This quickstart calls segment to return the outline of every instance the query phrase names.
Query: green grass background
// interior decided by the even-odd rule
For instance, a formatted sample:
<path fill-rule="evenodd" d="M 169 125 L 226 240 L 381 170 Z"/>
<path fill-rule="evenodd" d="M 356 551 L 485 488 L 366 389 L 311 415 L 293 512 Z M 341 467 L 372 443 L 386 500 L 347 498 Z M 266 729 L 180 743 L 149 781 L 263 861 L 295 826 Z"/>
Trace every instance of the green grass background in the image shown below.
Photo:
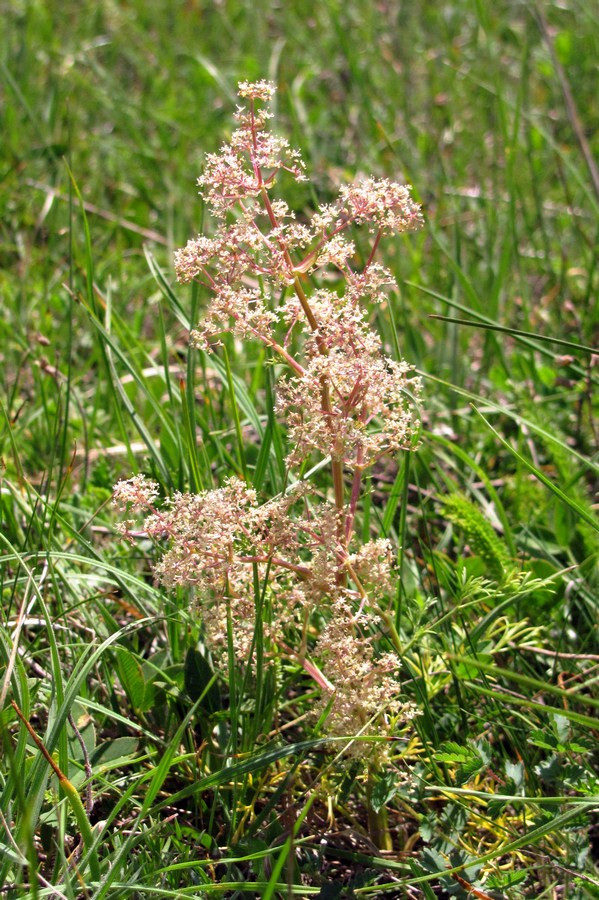
<path fill-rule="evenodd" d="M 597 800 L 598 522 L 597 400 L 599 183 L 594 162 L 599 148 L 599 5 L 592 2 L 430 2 L 189 2 L 0 2 L 0 245 L 1 519 L 3 752 L 0 768 L 0 884 L 7 897 L 469 896 L 469 883 L 492 897 L 599 897 L 592 851 Z M 174 285 L 171 253 L 206 224 L 195 184 L 205 152 L 215 151 L 231 130 L 237 80 L 276 80 L 276 128 L 302 150 L 312 182 L 289 195 L 297 212 L 334 197 L 341 183 L 369 173 L 410 182 L 425 211 L 426 229 L 383 248 L 401 288 L 375 316 L 387 347 L 414 363 L 425 377 L 422 447 L 372 475 L 373 496 L 361 526 L 398 542 L 401 581 L 392 611 L 405 644 L 404 689 L 422 710 L 379 789 L 389 809 L 395 852 L 385 859 L 360 841 L 323 849 L 329 797 L 338 832 L 363 832 L 363 778 L 323 750 L 309 727 L 276 734 L 277 726 L 308 709 L 311 693 L 291 664 L 251 686 L 233 674 L 224 684 L 198 652 L 201 629 L 188 595 L 165 596 L 151 581 L 147 547 L 119 544 L 108 499 L 113 482 L 141 470 L 156 476 L 166 490 L 210 487 L 244 463 L 267 495 L 281 488 L 283 445 L 269 410 L 270 371 L 259 351 L 228 344 L 230 369 L 187 350 L 187 330 L 201 315 L 201 292 Z M 57 783 L 8 702 L 14 698 L 85 803 L 93 829 L 77 850 L 83 812 Z M 234 415 L 239 414 L 243 441 L 235 445 Z M 94 809 L 84 791 L 91 767 Z"/>

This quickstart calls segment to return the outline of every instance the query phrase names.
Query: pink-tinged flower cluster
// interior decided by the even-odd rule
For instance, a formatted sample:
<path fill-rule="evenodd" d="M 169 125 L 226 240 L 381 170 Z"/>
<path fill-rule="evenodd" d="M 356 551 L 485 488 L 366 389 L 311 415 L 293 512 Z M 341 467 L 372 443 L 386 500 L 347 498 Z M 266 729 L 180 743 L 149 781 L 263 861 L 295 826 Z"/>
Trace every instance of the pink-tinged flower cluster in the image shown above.
<path fill-rule="evenodd" d="M 256 493 L 238 478 L 231 478 L 220 488 L 198 494 L 177 493 L 157 507 L 157 485 L 140 475 L 116 485 L 113 502 L 120 508 L 135 509 L 146 514 L 142 523 L 124 522 L 123 533 L 131 539 L 144 535 L 166 546 L 154 573 L 167 588 L 193 585 L 202 599 L 202 615 L 207 637 L 214 654 L 225 653 L 230 639 L 239 662 L 247 665 L 254 637 L 255 619 L 255 570 L 263 579 L 268 571 L 270 620 L 264 623 L 264 636 L 269 646 L 286 646 L 324 689 L 323 708 L 332 699 L 329 728 L 332 734 L 350 735 L 373 724 L 381 712 L 395 714 L 401 707 L 396 676 L 400 661 L 394 653 L 376 655 L 368 630 L 379 621 L 369 608 L 391 585 L 393 569 L 391 544 L 384 540 L 369 541 L 350 556 L 337 539 L 337 511 L 326 505 L 309 506 L 310 490 L 305 483 L 296 485 L 288 494 L 258 505 Z M 308 658 L 306 626 L 314 616 L 325 622 Z M 349 572 L 350 578 L 345 587 L 339 583 L 339 572 Z M 290 639 L 297 649 L 293 651 L 287 644 Z M 352 752 L 364 747 L 356 743 Z"/>
<path fill-rule="evenodd" d="M 237 109 L 238 128 L 220 153 L 207 156 L 205 171 L 199 182 L 212 213 L 222 220 L 214 237 L 199 236 L 176 254 L 175 263 L 179 281 L 199 280 L 212 293 L 212 300 L 191 340 L 198 347 L 208 351 L 224 329 L 245 340 L 255 338 L 274 350 L 289 367 L 290 375 L 281 382 L 277 409 L 286 417 L 291 447 L 289 463 L 294 466 L 315 452 L 355 469 L 365 469 L 383 454 L 412 447 L 417 429 L 414 412 L 420 385 L 407 365 L 385 357 L 378 337 L 368 326 L 361 304 L 380 302 L 394 282 L 391 272 L 371 258 L 360 271 L 353 264 L 356 252 L 354 243 L 344 234 L 350 226 L 367 224 L 379 240 L 383 234 L 415 230 L 422 222 L 419 206 L 412 200 L 409 187 L 373 177 L 341 188 L 338 201 L 319 207 L 309 224 L 299 224 L 285 202 L 271 196 L 274 175 L 284 169 L 297 179 L 305 178 L 297 153 L 266 129 L 269 114 L 255 103 L 271 99 L 275 87 L 267 82 L 240 85 L 240 96 L 249 99 L 249 110 Z M 308 285 L 306 278 L 334 272 L 347 285 L 344 294 Z M 288 353 L 292 333 L 308 332 L 303 359 Z M 235 208 L 237 217 L 226 217 Z M 281 292 L 282 284 L 292 289 Z"/>
<path fill-rule="evenodd" d="M 120 480 L 115 486 L 113 490 L 113 503 L 122 511 L 131 511 L 144 510 L 153 505 L 159 495 L 159 485 L 155 482 L 151 481 L 142 475 L 138 475 L 126 480 Z"/>
<path fill-rule="evenodd" d="M 265 126 L 272 115 L 266 110 L 256 108 L 256 101 L 268 101 L 273 97 L 275 87 L 267 82 L 260 82 L 256 84 L 242 83 L 239 87 L 239 95 L 250 100 L 249 110 L 239 106 L 236 115 L 238 127 L 233 133 L 229 143 L 222 146 L 219 153 L 206 155 L 204 173 L 197 181 L 214 217 L 222 217 L 240 202 L 253 200 L 272 184 L 277 172 L 286 171 L 299 181 L 305 179 L 304 164 L 298 151 L 291 149 L 287 140 L 271 133 Z"/>
<path fill-rule="evenodd" d="M 357 617 L 343 598 L 334 603 L 330 619 L 324 627 L 316 645 L 315 654 L 321 662 L 323 674 L 330 685 L 324 687 L 318 710 L 330 707 L 326 726 L 331 736 L 348 737 L 359 736 L 348 748 L 350 755 L 359 758 L 366 756 L 381 763 L 389 751 L 385 744 L 364 744 L 358 738 L 374 734 L 393 733 L 393 720 L 411 718 L 418 712 L 414 707 L 400 701 L 401 685 L 398 679 L 400 660 L 396 653 L 389 652 L 376 656 L 372 644 L 371 629 L 376 626 L 376 618 L 364 613 Z"/>
<path fill-rule="evenodd" d="M 266 643 L 294 657 L 324 690 L 323 706 L 330 702 L 330 727 L 335 734 L 352 733 L 400 713 L 397 655 L 378 653 L 376 635 L 385 630 L 376 611 L 393 591 L 393 551 L 388 541 L 375 539 L 356 546 L 354 528 L 360 499 L 362 472 L 382 456 L 415 447 L 418 433 L 417 404 L 422 385 L 408 364 L 386 356 L 379 335 L 370 327 L 366 307 L 382 302 L 395 284 L 392 273 L 373 258 L 384 235 L 414 231 L 422 225 L 422 215 L 409 186 L 371 177 L 341 188 L 337 200 L 320 206 L 302 222 L 274 192 L 286 179 L 306 180 L 300 154 L 267 128 L 271 115 L 261 104 L 271 101 L 275 85 L 264 81 L 239 84 L 239 95 L 248 105 L 237 107 L 235 132 L 217 154 L 208 154 L 198 185 L 208 208 L 218 223 L 213 235 L 198 235 L 174 255 L 178 281 L 201 283 L 211 299 L 190 339 L 194 345 L 210 353 L 224 331 L 268 346 L 285 371 L 278 381 L 276 408 L 285 423 L 289 445 L 288 466 L 298 467 L 310 457 L 330 459 L 333 501 L 316 501 L 305 484 L 261 505 L 249 485 L 233 477 L 214 490 L 195 495 L 178 493 L 157 508 L 158 487 L 138 476 L 115 487 L 115 501 L 122 508 L 145 512 L 142 528 L 127 520 L 120 529 L 130 540 L 144 533 L 167 547 L 155 571 L 164 586 L 193 585 L 201 602 L 205 628 L 213 648 L 232 646 L 239 660 L 247 662 L 254 640 L 256 575 L 263 584 L 270 616 L 260 624 Z M 352 229 L 363 225 L 372 236 L 372 248 L 363 265 L 358 264 Z M 387 629 L 391 620 L 381 611 Z"/>
<path fill-rule="evenodd" d="M 419 379 L 410 376 L 410 366 L 390 359 L 347 354 L 338 349 L 325 356 L 316 356 L 311 359 L 303 377 L 290 378 L 282 383 L 277 408 L 285 414 L 293 449 L 288 458 L 291 465 L 297 465 L 314 452 L 341 462 L 349 469 L 366 469 L 382 456 L 413 448 L 417 434 L 413 411 L 414 400 L 420 389 Z M 330 386 L 330 409 L 323 408 L 320 390 L 323 381 Z"/>
<path fill-rule="evenodd" d="M 409 186 L 391 182 L 387 179 L 377 179 L 370 177 L 356 184 L 343 186 L 340 191 L 340 197 L 337 208 L 339 215 L 359 225 L 367 223 L 372 232 L 380 231 L 381 234 L 390 234 L 416 230 L 422 226 L 422 217 L 419 205 L 412 200 Z"/>
<path fill-rule="evenodd" d="M 265 80 L 257 82 L 240 82 L 238 86 L 238 95 L 243 98 L 250 98 L 265 101 L 270 101 L 274 96 L 276 89 L 274 84 Z"/>
<path fill-rule="evenodd" d="M 399 708 L 398 698 L 400 693 L 400 683 L 392 676 L 399 671 L 400 661 L 394 653 L 388 653 L 374 661 L 371 641 L 357 634 L 354 614 L 343 601 L 334 605 L 334 613 L 319 638 L 316 649 L 318 657 L 323 660 L 323 671 L 335 687 L 331 693 L 334 699 L 331 721 L 333 733 L 349 735 L 355 734 L 365 727 L 372 716 L 387 708 L 391 713 Z M 367 621 L 360 624 L 371 625 Z"/>
<path fill-rule="evenodd" d="M 238 478 L 229 478 L 221 488 L 194 494 L 177 492 L 158 509 L 155 485 L 140 475 L 127 482 L 119 482 L 114 491 L 114 503 L 122 508 L 124 502 L 145 514 L 142 529 L 138 526 L 129 536 L 144 534 L 158 541 L 166 541 L 167 548 L 155 569 L 156 576 L 165 586 L 196 585 L 201 595 L 219 598 L 232 597 L 239 593 L 239 583 L 245 586 L 247 570 L 255 565 L 272 568 L 274 578 L 300 580 L 307 597 L 310 592 L 316 597 L 336 589 L 336 575 L 344 563 L 344 548 L 334 546 L 332 519 L 336 516 L 327 506 L 309 515 L 294 514 L 293 509 L 301 506 L 309 490 L 308 484 L 298 484 L 283 496 L 258 505 L 256 492 Z M 323 547 L 327 555 L 328 567 L 323 567 Z"/>

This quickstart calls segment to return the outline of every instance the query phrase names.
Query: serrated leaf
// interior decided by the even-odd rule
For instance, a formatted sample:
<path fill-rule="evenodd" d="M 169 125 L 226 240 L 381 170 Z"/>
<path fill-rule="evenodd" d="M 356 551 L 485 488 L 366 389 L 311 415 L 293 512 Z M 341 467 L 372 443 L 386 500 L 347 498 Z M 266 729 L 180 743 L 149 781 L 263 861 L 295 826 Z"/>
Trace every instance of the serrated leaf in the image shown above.
<path fill-rule="evenodd" d="M 460 766 L 456 774 L 456 781 L 458 785 L 462 785 L 469 781 L 476 774 L 485 768 L 485 764 L 476 756 L 473 756 Z"/>
<path fill-rule="evenodd" d="M 490 743 L 487 741 L 481 740 L 476 742 L 476 751 L 484 765 L 488 765 L 491 763 L 492 755 L 492 749 Z"/>
<path fill-rule="evenodd" d="M 567 744 L 571 733 L 570 723 L 566 717 L 559 714 L 554 714 L 553 719 L 555 728 L 554 729 L 559 742 L 564 745 Z"/>
<path fill-rule="evenodd" d="M 567 745 L 568 751 L 574 753 L 589 753 L 591 748 L 587 745 L 581 744 L 574 741 L 570 741 Z"/>
<path fill-rule="evenodd" d="M 440 750 L 435 753 L 435 760 L 457 764 L 463 764 L 471 760 L 475 755 L 472 749 L 467 747 L 461 747 L 458 743 L 449 741 L 442 744 Z"/>
<path fill-rule="evenodd" d="M 490 889 L 506 889 L 523 883 L 529 876 L 527 871 L 517 870 L 510 870 L 504 873 L 498 874 L 494 872 L 490 873 L 487 880 L 487 887 Z"/>
<path fill-rule="evenodd" d="M 506 778 L 510 779 L 516 787 L 520 787 L 522 785 L 523 781 L 524 768 L 522 762 L 512 763 L 506 760 L 505 769 Z"/>
<path fill-rule="evenodd" d="M 542 762 L 539 765 L 535 766 L 535 771 L 545 784 L 552 785 L 562 780 L 563 772 L 563 768 L 561 760 L 555 755 L 549 759 Z"/>
<path fill-rule="evenodd" d="M 555 750 L 557 749 L 557 741 L 555 737 L 552 733 L 540 730 L 536 730 L 531 732 L 528 739 L 530 743 L 534 744 L 534 745 L 544 749 Z"/>
<path fill-rule="evenodd" d="M 427 843 L 431 841 L 434 835 L 435 831 L 435 824 L 433 820 L 427 819 L 423 819 L 420 824 L 419 829 L 419 833 L 423 841 Z"/>

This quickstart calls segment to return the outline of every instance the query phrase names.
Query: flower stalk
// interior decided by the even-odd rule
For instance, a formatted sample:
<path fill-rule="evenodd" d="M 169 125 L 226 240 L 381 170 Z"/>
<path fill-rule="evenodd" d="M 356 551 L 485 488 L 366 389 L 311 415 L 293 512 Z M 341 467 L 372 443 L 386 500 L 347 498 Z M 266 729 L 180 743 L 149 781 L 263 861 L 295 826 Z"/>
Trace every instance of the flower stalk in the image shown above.
<path fill-rule="evenodd" d="M 410 713 L 400 701 L 399 669 L 401 644 L 384 599 L 393 595 L 393 549 L 388 541 L 374 537 L 360 545 L 356 535 L 364 472 L 383 456 L 414 448 L 418 430 L 415 406 L 421 384 L 407 363 L 389 358 L 367 319 L 370 305 L 383 302 L 395 283 L 391 272 L 375 260 L 383 237 L 419 229 L 423 219 L 408 186 L 373 177 L 341 187 L 337 201 L 317 207 L 308 222 L 298 222 L 293 211 L 273 190 L 280 177 L 306 181 L 301 155 L 267 128 L 274 86 L 268 82 L 239 84 L 242 103 L 236 113 L 237 128 L 218 154 L 208 154 L 198 187 L 217 225 L 212 236 L 199 235 L 174 255 L 179 282 L 204 284 L 211 298 L 200 325 L 191 334 L 192 344 L 208 353 L 214 352 L 220 335 L 227 331 L 243 341 L 257 340 L 274 351 L 284 371 L 277 384 L 276 412 L 285 421 L 289 449 L 287 463 L 290 474 L 310 460 L 330 460 L 331 498 L 318 499 L 304 481 L 262 503 L 247 482 L 232 477 L 216 489 L 195 495 L 178 493 L 158 507 L 158 486 L 138 476 L 115 486 L 115 501 L 122 509 L 145 514 L 141 532 L 133 519 L 124 522 L 121 531 L 132 541 L 142 532 L 168 545 L 155 571 L 164 586 L 195 585 L 207 636 L 214 652 L 227 651 L 227 640 L 241 665 L 248 666 L 253 645 L 253 581 L 256 571 L 267 586 L 273 621 L 263 624 L 264 638 L 273 653 L 282 651 L 298 662 L 323 692 L 321 709 L 330 708 L 327 725 L 333 735 L 354 735 L 368 722 L 385 735 L 390 720 Z M 364 266 L 356 267 L 356 248 L 348 234 L 360 226 L 368 231 L 373 241 Z M 390 844 L 384 815 L 371 809 L 371 830 L 381 849 Z M 394 650 L 383 654 L 377 643 L 383 631 Z M 380 741 L 373 744 L 372 772 L 380 764 Z M 351 752 L 363 752 L 366 742 L 350 742 Z"/>

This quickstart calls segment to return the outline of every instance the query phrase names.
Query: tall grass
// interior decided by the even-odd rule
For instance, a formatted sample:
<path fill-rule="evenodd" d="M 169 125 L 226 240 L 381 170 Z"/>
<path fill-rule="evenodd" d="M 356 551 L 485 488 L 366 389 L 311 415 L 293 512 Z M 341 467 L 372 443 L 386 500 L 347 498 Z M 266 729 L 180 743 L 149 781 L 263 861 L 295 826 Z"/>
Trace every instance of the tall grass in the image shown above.
<path fill-rule="evenodd" d="M 0 241 L 2 400 L 0 695 L 3 699 L 0 780 L 0 884 L 6 897 L 469 897 L 596 897 L 596 878 L 598 589 L 596 367 L 599 199 L 587 151 L 596 154 L 598 21 L 594 4 L 482 2 L 425 5 L 346 3 L 134 3 L 3 3 L 1 9 L 2 143 Z M 272 411 L 273 370 L 265 353 L 227 342 L 227 362 L 189 349 L 187 331 L 201 318 L 206 296 L 174 284 L 171 252 L 205 224 L 194 186 L 204 152 L 216 150 L 229 130 L 237 80 L 264 78 L 278 82 L 277 119 L 314 173 L 314 196 L 292 195 L 298 216 L 314 200 L 332 200 L 341 182 L 370 173 L 412 182 L 426 213 L 426 230 L 387 248 L 385 258 L 401 284 L 385 309 L 372 311 L 387 350 L 413 362 L 425 378 L 421 449 L 375 468 L 360 528 L 395 542 L 400 575 L 391 613 L 402 641 L 403 693 L 421 710 L 374 790 L 342 754 L 348 739 L 330 743 L 325 724 L 309 716 L 316 695 L 304 672 L 290 661 L 260 668 L 254 681 L 214 670 L 191 593 L 166 593 L 152 582 L 150 543 L 130 547 L 117 540 L 110 491 L 117 478 L 145 471 L 167 491 L 207 489 L 244 470 L 266 496 L 284 485 L 285 433 Z M 386 809 L 394 850 L 381 853 L 367 837 L 367 803 Z M 53 768 L 25 727 L 12 700 L 52 758 Z"/>

